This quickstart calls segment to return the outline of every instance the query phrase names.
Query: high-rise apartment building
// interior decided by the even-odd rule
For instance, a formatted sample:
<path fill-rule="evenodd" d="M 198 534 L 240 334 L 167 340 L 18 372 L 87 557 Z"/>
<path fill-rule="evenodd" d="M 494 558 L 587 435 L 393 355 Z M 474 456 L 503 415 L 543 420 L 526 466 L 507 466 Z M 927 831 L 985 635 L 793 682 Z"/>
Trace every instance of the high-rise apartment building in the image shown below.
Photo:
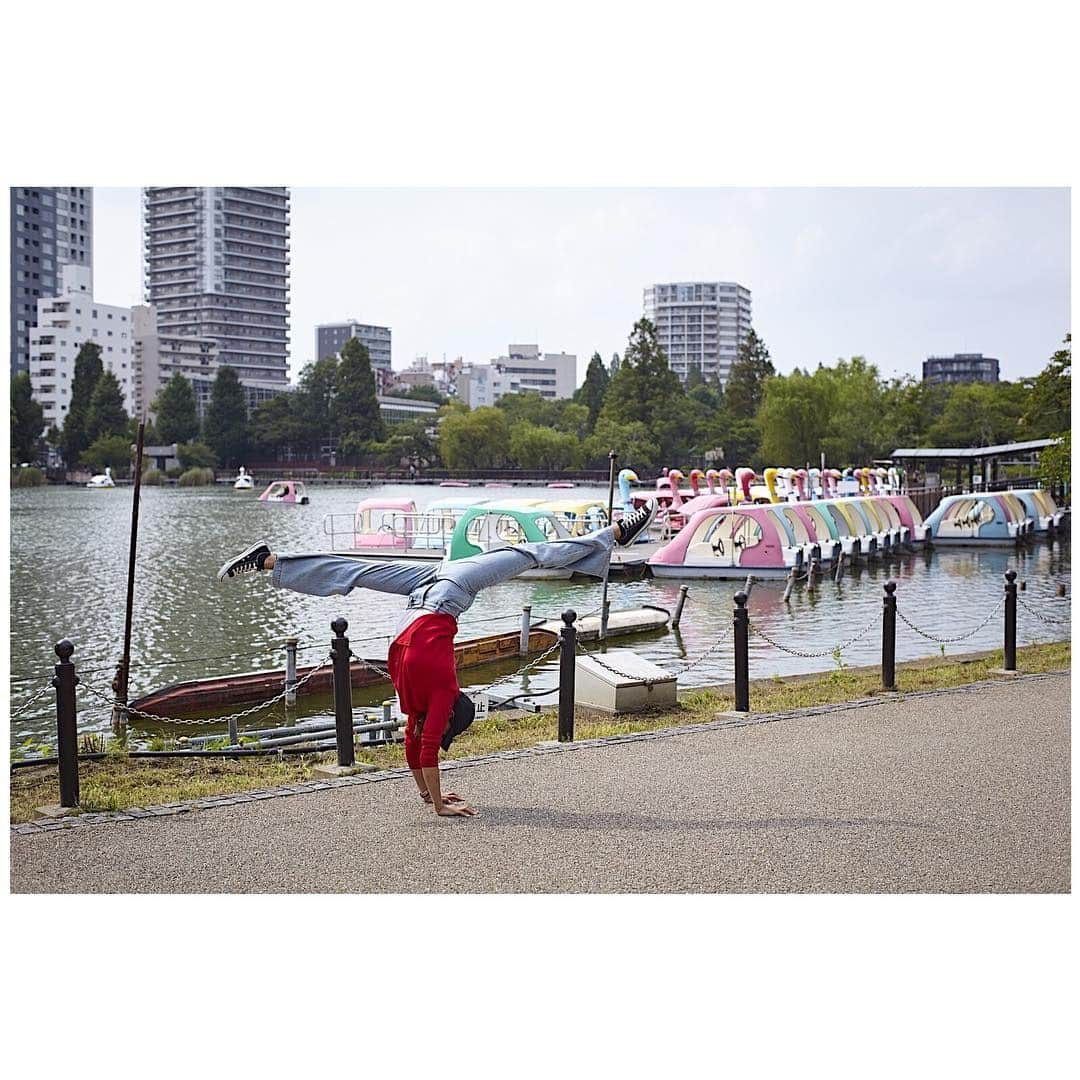
<path fill-rule="evenodd" d="M 999 379 L 999 360 L 979 354 L 955 354 L 951 357 L 941 356 L 931 356 L 923 361 L 923 381 L 931 383 L 964 383 L 973 382 L 996 383 Z"/>
<path fill-rule="evenodd" d="M 69 263 L 62 268 L 56 296 L 37 299 L 35 324 L 29 332 L 29 370 L 34 398 L 42 405 L 45 429 L 54 424 L 62 428 L 70 406 L 76 358 L 83 343 L 91 342 L 100 346 L 103 368 L 116 376 L 124 396 L 125 409 L 131 414 L 135 407 L 135 367 L 131 308 L 101 304 L 92 297 L 90 268 Z"/>
<path fill-rule="evenodd" d="M 92 269 L 93 211 L 92 188 L 85 187 L 11 187 L 10 193 L 10 363 L 12 375 L 29 370 L 30 331 L 36 324 L 38 299 L 59 295 L 61 266 L 74 263 Z"/>
<path fill-rule="evenodd" d="M 379 369 L 388 373 L 391 369 L 391 356 L 392 334 L 391 328 L 387 327 L 360 323 L 355 320 L 349 320 L 341 323 L 329 324 L 321 324 L 316 327 L 316 348 L 315 359 L 319 360 L 338 355 L 346 342 L 352 338 L 357 338 L 367 347 L 372 367 L 378 380 Z"/>
<path fill-rule="evenodd" d="M 751 291 L 742 285 L 732 282 L 677 282 L 652 285 L 644 290 L 644 314 L 655 324 L 659 341 L 666 353 L 670 367 L 685 382 L 692 365 L 696 365 L 705 377 L 717 376 L 725 383 L 740 346 L 748 337 L 751 326 Z"/>
<path fill-rule="evenodd" d="M 146 299 L 156 310 L 158 332 L 163 339 L 189 337 L 212 340 L 216 345 L 218 362 L 235 367 L 242 383 L 288 384 L 289 349 L 289 189 L 284 187 L 158 187 L 144 189 L 144 243 L 146 266 Z"/>

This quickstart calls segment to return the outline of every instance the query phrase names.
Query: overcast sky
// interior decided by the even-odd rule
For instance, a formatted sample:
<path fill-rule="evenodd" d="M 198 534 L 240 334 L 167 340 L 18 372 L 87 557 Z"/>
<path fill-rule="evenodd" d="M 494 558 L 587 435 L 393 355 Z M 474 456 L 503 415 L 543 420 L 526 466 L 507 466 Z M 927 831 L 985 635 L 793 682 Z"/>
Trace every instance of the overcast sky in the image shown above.
<path fill-rule="evenodd" d="M 504 353 L 509 343 L 537 342 L 543 350 L 577 353 L 580 377 L 593 351 L 622 353 L 629 330 L 642 311 L 642 289 L 650 283 L 685 280 L 734 280 L 752 289 L 753 322 L 781 372 L 862 353 L 886 375 L 919 374 L 926 355 L 978 351 L 1000 359 L 1003 379 L 1037 374 L 1069 329 L 1069 197 L 1067 189 L 679 189 L 520 189 L 506 190 L 293 188 L 292 192 L 291 377 L 314 358 L 314 325 L 351 318 L 393 327 L 393 367 L 403 369 L 420 353 L 482 362 Z M 94 295 L 104 303 L 127 304 L 142 302 L 140 197 L 138 189 L 94 188 Z"/>

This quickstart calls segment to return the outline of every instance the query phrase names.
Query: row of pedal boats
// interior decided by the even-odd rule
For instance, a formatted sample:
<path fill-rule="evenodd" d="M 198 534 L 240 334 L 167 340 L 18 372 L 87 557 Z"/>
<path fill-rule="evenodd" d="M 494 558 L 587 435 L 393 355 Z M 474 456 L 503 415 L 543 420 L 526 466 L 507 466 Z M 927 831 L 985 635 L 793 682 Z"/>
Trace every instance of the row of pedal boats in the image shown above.
<path fill-rule="evenodd" d="M 825 569 L 842 557 L 847 561 L 872 560 L 928 544 L 947 546 L 1005 546 L 1022 544 L 1065 529 L 1068 517 L 1041 488 L 947 496 L 925 521 L 912 499 L 905 494 L 869 495 L 775 503 L 742 503 L 691 510 L 676 532 L 668 520 L 640 541 L 649 545 L 647 564 L 652 576 L 694 578 L 755 576 L 782 577 L 816 563 Z M 325 515 L 324 527 L 333 548 L 358 557 L 452 560 L 511 545 L 584 535 L 608 525 L 606 505 L 594 499 L 487 499 L 477 494 L 437 499 L 420 511 L 410 499 L 373 497 L 360 501 L 353 515 Z M 531 577 L 568 577 L 568 570 L 529 572 Z"/>

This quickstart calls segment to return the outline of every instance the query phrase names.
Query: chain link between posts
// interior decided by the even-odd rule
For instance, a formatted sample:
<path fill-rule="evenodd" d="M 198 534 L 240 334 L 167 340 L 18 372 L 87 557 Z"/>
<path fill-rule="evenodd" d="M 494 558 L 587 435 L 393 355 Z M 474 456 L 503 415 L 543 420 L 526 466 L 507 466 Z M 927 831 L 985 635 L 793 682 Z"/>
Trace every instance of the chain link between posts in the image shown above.
<path fill-rule="evenodd" d="M 284 700 L 290 693 L 294 693 L 312 679 L 316 674 L 329 666 L 333 657 L 329 656 L 295 683 L 268 700 L 238 712 L 224 716 L 193 718 L 163 716 L 147 712 L 122 703 L 112 698 L 107 694 L 83 682 L 79 683 L 78 688 L 97 698 L 110 708 L 117 709 L 146 720 L 177 725 L 218 725 L 240 720 L 266 709 L 275 704 Z"/>
<path fill-rule="evenodd" d="M 1027 612 L 1046 625 L 1056 629 L 1060 629 L 1064 627 L 1071 627 L 1071 618 L 1059 618 L 1046 615 L 1038 610 L 1023 599 L 1018 596 L 1017 599 L 1019 604 Z"/>
<path fill-rule="evenodd" d="M 1004 607 L 1006 597 L 1002 596 L 998 603 L 979 624 L 969 631 L 961 635 L 950 637 L 941 637 L 923 630 L 910 621 L 897 605 L 896 613 L 899 619 L 914 632 L 927 639 L 939 644 L 948 644 L 963 641 L 973 636 L 985 627 L 998 613 Z"/>
<path fill-rule="evenodd" d="M 11 721 L 19 717 L 51 690 L 54 689 L 52 680 L 48 679 L 45 683 L 33 696 L 18 709 L 11 714 Z"/>
<path fill-rule="evenodd" d="M 783 645 L 775 640 L 751 621 L 748 627 L 754 634 L 781 651 L 800 658 L 815 659 L 834 655 L 841 652 L 860 640 L 875 626 L 880 624 L 880 616 L 875 615 L 860 631 L 845 641 L 827 650 L 810 652 L 796 649 Z"/>

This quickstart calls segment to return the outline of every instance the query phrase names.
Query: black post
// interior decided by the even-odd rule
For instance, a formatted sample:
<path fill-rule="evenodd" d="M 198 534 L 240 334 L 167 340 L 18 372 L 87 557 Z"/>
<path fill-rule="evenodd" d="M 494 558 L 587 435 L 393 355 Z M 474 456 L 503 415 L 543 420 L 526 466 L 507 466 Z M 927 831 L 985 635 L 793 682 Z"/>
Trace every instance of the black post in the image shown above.
<path fill-rule="evenodd" d="M 138 424 L 129 553 L 123 653 L 115 681 L 116 700 L 126 706 L 128 700 L 134 581 L 136 560 L 141 480 L 145 426 L 145 420 Z M 126 728 L 127 714 L 123 710 L 114 708 L 112 723 L 114 731 L 118 733 Z"/>
<path fill-rule="evenodd" d="M 882 640 L 882 681 L 884 690 L 895 690 L 895 652 L 896 630 L 896 582 L 888 581 L 884 585 Z"/>
<path fill-rule="evenodd" d="M 734 628 L 735 700 L 735 712 L 749 712 L 749 671 L 748 656 L 749 620 L 746 606 L 748 597 L 745 592 L 740 591 L 735 595 Z"/>
<path fill-rule="evenodd" d="M 1005 600 L 1004 651 L 1004 671 L 1016 671 L 1016 623 L 1017 601 L 1016 571 L 1011 569 L 1006 571 Z"/>
<path fill-rule="evenodd" d="M 79 806 L 78 746 L 77 742 L 76 687 L 78 680 L 71 658 L 75 648 L 66 638 L 55 645 L 54 650 L 60 662 L 54 666 L 55 676 L 52 682 L 57 691 L 57 747 L 59 771 L 60 805 L 67 808 Z"/>
<path fill-rule="evenodd" d="M 577 615 L 572 609 L 564 612 L 562 618 L 565 624 L 561 632 L 559 705 L 558 724 L 558 741 L 564 742 L 574 741 L 574 717 L 576 662 L 576 629 L 573 625 Z"/>
<path fill-rule="evenodd" d="M 331 653 L 333 661 L 333 682 L 338 765 L 351 767 L 355 760 L 352 726 L 353 711 L 352 706 L 350 667 L 350 641 L 344 635 L 349 625 L 344 618 L 339 617 L 330 624 L 335 635 L 331 643 Z"/>

